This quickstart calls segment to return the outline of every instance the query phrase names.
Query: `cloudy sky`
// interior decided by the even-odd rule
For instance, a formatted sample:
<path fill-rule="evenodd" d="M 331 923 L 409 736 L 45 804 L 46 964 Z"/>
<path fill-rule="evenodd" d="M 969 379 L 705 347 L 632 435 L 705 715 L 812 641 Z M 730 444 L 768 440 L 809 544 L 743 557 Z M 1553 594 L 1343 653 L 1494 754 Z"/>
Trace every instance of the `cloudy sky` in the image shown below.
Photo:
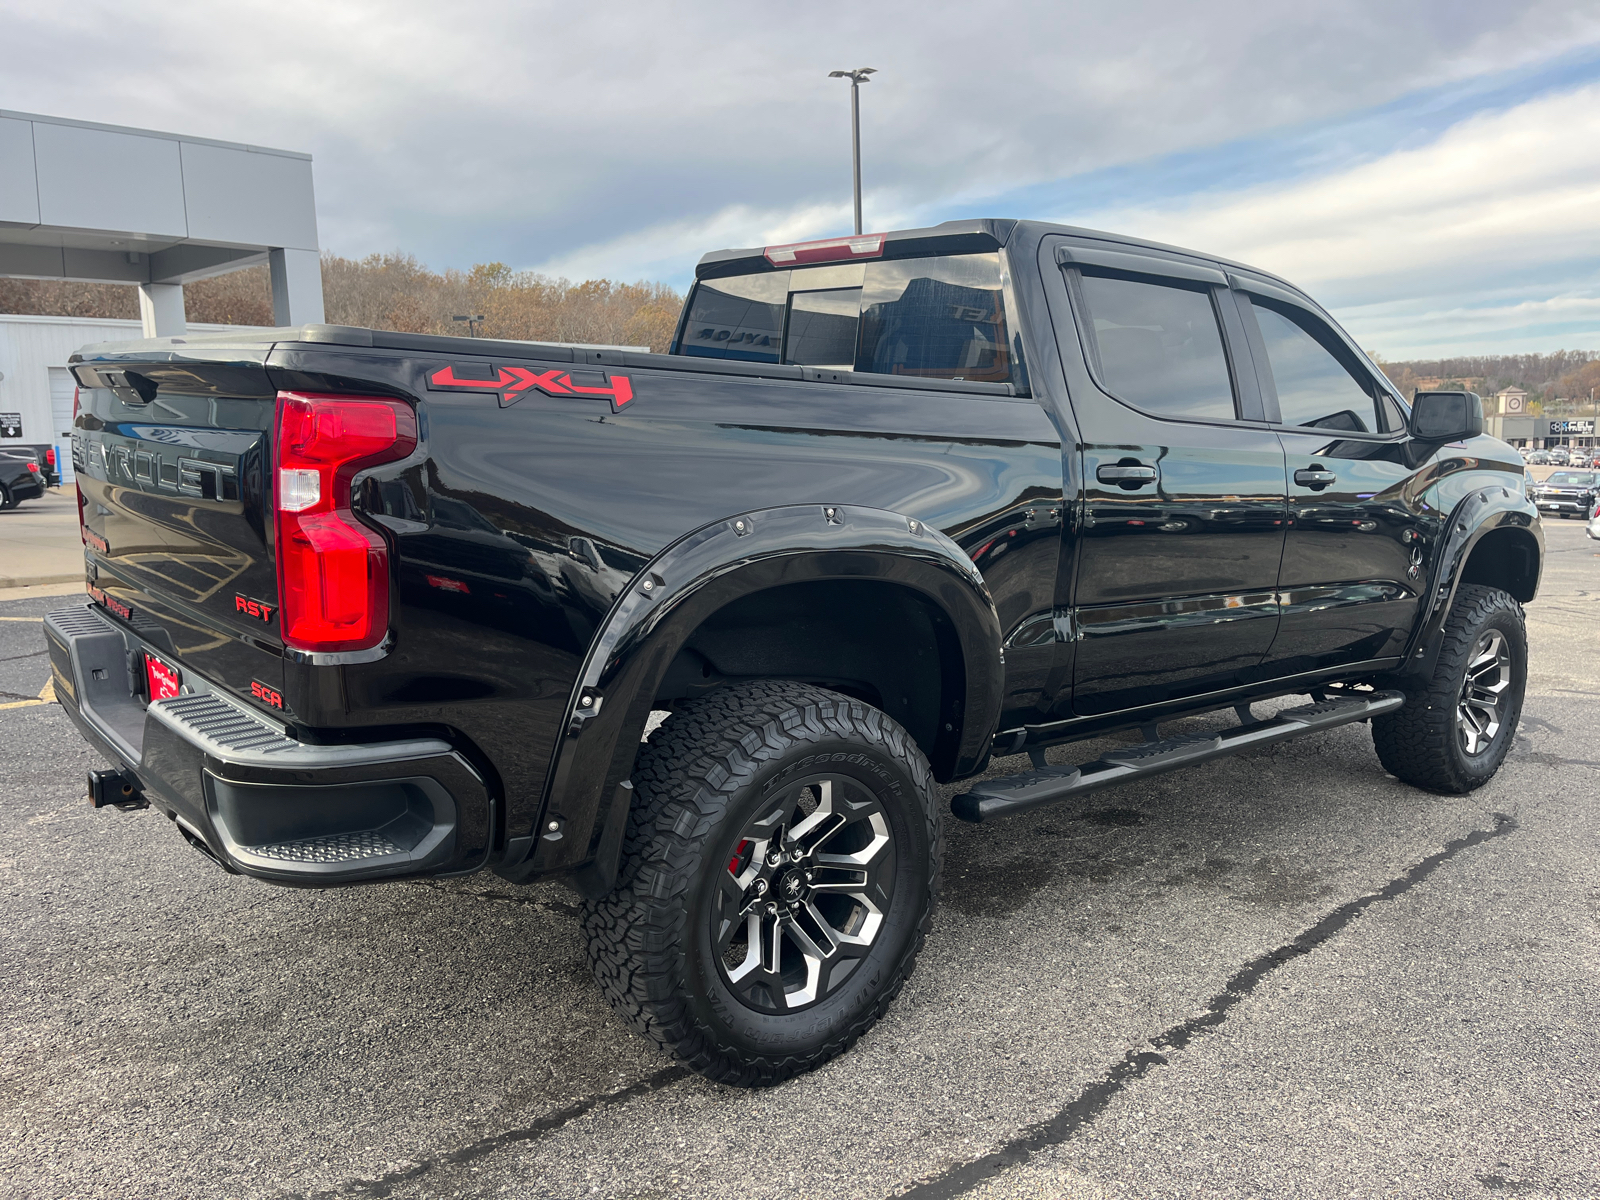
<path fill-rule="evenodd" d="M 849 232 L 848 87 L 827 70 L 872 65 L 880 72 L 862 92 L 866 225 L 900 229 L 966 215 L 1032 217 L 1130 233 L 1227 255 L 1282 274 L 1314 291 L 1367 347 L 1390 358 L 1600 346 L 1600 5 L 1556 0 L 1121 1 L 1094 4 L 813 1 L 804 5 L 624 0 L 587 4 L 461 0 L 0 1 L 6 53 L 0 107 L 308 151 L 314 155 L 322 245 L 346 256 L 401 248 L 437 268 L 494 260 L 559 274 L 687 281 L 702 251 Z"/>

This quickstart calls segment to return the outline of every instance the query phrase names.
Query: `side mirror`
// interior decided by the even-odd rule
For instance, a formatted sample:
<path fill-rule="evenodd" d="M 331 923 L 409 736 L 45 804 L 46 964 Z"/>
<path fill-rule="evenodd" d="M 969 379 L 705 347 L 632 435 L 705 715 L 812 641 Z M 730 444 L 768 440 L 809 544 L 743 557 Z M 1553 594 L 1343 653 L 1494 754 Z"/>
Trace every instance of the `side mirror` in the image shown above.
<path fill-rule="evenodd" d="M 1481 400 L 1475 393 L 1463 391 L 1417 392 L 1413 400 L 1409 430 L 1412 437 L 1422 441 L 1445 443 L 1465 440 L 1483 434 L 1484 424 Z"/>

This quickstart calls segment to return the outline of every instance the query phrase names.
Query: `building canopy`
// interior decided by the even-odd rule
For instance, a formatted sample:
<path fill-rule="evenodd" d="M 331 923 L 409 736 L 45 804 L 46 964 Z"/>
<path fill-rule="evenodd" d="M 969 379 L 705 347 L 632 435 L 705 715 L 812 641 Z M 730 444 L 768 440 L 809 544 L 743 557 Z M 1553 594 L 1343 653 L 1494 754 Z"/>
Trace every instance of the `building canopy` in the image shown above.
<path fill-rule="evenodd" d="M 311 157 L 302 153 L 0 110 L 0 276 L 135 284 L 140 288 L 140 310 L 147 336 L 171 336 L 184 332 L 182 284 L 264 262 L 270 265 L 275 323 L 283 326 L 324 320 Z"/>

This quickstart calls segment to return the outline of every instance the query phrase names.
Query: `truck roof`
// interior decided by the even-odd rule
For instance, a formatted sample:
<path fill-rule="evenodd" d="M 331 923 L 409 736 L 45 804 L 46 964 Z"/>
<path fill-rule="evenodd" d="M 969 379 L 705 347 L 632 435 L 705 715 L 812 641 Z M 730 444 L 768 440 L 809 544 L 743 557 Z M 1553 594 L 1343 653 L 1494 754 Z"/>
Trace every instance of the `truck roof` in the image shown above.
<path fill-rule="evenodd" d="M 1047 234 L 1062 234 L 1185 256 L 1202 262 L 1245 271 L 1287 287 L 1294 287 L 1288 281 L 1251 265 L 1189 249 L 1117 233 L 1039 221 L 1004 218 L 979 218 L 946 221 L 934 226 L 862 236 L 882 242 L 882 251 L 872 257 L 906 258 L 940 254 L 980 253 L 996 250 L 1012 242 L 1020 232 L 1038 238 Z M 773 261 L 773 251 L 784 251 L 816 243 L 718 250 L 703 255 L 696 267 L 696 279 L 787 269 L 786 264 Z M 839 238 L 840 243 L 855 239 Z"/>

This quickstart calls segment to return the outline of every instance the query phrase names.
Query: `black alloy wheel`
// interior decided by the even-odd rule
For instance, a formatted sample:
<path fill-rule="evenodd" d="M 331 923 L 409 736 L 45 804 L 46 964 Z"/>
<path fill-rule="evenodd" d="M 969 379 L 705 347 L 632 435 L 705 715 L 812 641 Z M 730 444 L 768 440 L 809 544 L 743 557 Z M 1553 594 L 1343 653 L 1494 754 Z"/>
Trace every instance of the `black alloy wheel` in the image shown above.
<path fill-rule="evenodd" d="M 1513 681 L 1511 650 L 1506 636 L 1501 630 L 1490 627 L 1478 637 L 1466 664 L 1462 686 L 1456 709 L 1456 727 L 1461 749 L 1470 758 L 1487 753 L 1504 725 Z"/>
<path fill-rule="evenodd" d="M 884 925 L 885 913 L 893 903 L 896 858 L 893 833 L 875 794 L 850 776 L 825 774 L 799 781 L 764 803 L 736 837 L 717 896 L 708 912 L 711 939 L 725 984 L 742 1002 L 761 1013 L 793 1012 L 815 1003 L 838 989 L 868 956 Z"/>

